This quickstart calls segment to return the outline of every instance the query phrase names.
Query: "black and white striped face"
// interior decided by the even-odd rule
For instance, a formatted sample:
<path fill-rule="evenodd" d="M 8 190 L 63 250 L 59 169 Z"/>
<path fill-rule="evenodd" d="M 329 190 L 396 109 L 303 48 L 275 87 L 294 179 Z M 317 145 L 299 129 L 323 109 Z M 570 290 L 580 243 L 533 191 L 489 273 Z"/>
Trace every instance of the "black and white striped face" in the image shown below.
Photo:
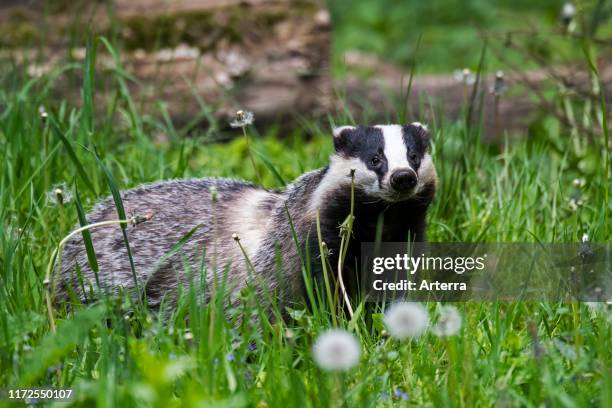
<path fill-rule="evenodd" d="M 436 182 L 436 173 L 430 155 L 427 150 L 429 143 L 429 135 L 425 126 L 417 122 L 408 125 L 344 126 L 333 129 L 335 153 L 331 160 L 330 171 L 340 177 L 345 177 L 349 174 L 351 169 L 355 169 L 355 185 L 369 196 L 391 202 L 405 200 L 418 193 L 426 186 Z"/>

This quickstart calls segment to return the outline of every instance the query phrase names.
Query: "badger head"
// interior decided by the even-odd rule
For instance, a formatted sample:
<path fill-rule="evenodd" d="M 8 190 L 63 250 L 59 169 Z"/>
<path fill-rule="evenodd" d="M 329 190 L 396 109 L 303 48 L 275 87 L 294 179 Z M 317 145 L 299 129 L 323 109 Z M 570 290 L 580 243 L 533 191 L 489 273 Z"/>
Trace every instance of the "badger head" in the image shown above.
<path fill-rule="evenodd" d="M 335 152 L 332 156 L 329 171 L 337 181 L 350 179 L 351 170 L 355 170 L 354 177 L 355 188 L 375 200 L 394 202 L 406 200 L 417 195 L 426 188 L 435 185 L 437 175 L 428 151 L 429 141 L 429 134 L 426 127 L 417 122 L 407 125 L 346 126 L 338 127 L 333 130 Z"/>

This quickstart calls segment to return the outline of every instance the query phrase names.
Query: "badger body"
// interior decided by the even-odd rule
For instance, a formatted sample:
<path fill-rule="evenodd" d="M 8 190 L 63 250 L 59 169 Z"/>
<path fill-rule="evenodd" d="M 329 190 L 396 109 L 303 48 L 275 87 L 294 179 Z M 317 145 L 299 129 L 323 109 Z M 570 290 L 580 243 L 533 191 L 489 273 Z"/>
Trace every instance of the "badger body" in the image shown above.
<path fill-rule="evenodd" d="M 382 241 L 424 241 L 427 209 L 435 194 L 436 174 L 428 149 L 429 135 L 422 125 L 416 123 L 411 125 L 351 126 L 336 128 L 333 133 L 335 151 L 328 166 L 304 174 L 281 191 L 270 191 L 247 182 L 212 178 L 160 182 L 141 186 L 121 193 L 126 214 L 152 215 L 151 220 L 126 228 L 140 295 L 144 294 L 150 307 L 158 307 L 164 298 L 174 301 L 179 286 L 188 287 L 192 282 L 201 288 L 200 273 L 205 272 L 206 287 L 211 288 L 214 280 L 226 276 L 230 295 L 235 294 L 250 282 L 259 291 L 275 292 L 280 304 L 287 305 L 301 300 L 304 290 L 302 263 L 304 251 L 308 251 L 315 278 L 319 275 L 320 259 L 316 222 L 319 218 L 322 239 L 329 250 L 332 265 L 336 264 L 340 239 L 340 225 L 350 213 L 352 173 L 354 169 L 354 228 L 346 264 L 351 265 L 359 255 L 360 242 L 375 241 L 378 223 L 382 221 Z M 136 286 L 122 232 L 117 224 L 90 230 L 99 268 L 99 291 L 117 294 L 121 288 L 132 292 Z M 59 299 L 66 299 L 71 291 L 83 301 L 90 300 L 90 288 L 97 288 L 95 276 L 89 265 L 81 235 L 66 243 L 60 268 Z M 98 203 L 87 217 L 89 224 L 118 218 L 112 198 Z M 185 236 L 189 236 L 176 253 L 167 256 Z"/>

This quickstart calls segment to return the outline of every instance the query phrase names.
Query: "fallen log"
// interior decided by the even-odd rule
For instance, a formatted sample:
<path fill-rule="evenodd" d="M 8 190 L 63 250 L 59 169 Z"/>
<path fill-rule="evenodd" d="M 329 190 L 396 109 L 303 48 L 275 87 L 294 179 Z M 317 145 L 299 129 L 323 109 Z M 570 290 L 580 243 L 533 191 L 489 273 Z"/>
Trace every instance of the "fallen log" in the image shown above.
<path fill-rule="evenodd" d="M 11 42 L 5 44 L 21 55 L 17 60 L 29 64 L 25 69 L 33 76 L 44 75 L 66 60 L 67 53 L 71 59 L 82 60 L 86 54 L 83 46 L 71 47 L 67 32 L 89 26 L 96 33 L 117 39 L 121 46 L 121 60 L 125 70 L 138 79 L 129 86 L 148 112 L 155 112 L 158 101 L 163 100 L 171 117 L 179 123 L 186 123 L 203 111 L 201 101 L 214 118 L 224 122 L 239 109 L 248 109 L 256 112 L 258 124 L 281 122 L 298 113 L 313 117 L 325 115 L 329 110 L 331 84 L 329 75 L 330 47 L 330 15 L 318 0 L 179 0 L 171 2 L 160 0 L 115 0 L 110 8 L 94 2 L 80 4 L 81 10 L 69 5 L 48 16 L 48 32 L 43 34 L 35 31 L 21 40 L 31 43 L 44 40 L 45 48 L 42 53 L 25 57 L 17 36 L 11 37 Z M 10 31 L 32 32 L 32 28 L 42 26 L 44 11 L 43 1 L 32 1 L 26 5 L 15 3 L 0 8 L 0 27 L 9 27 Z M 105 83 L 104 74 L 115 66 L 108 53 L 100 52 L 97 64 L 99 83 Z M 57 87 L 75 91 L 73 81 L 70 85 Z M 106 97 L 102 91 L 96 97 Z"/>
<path fill-rule="evenodd" d="M 128 81 L 133 97 L 148 114 L 159 117 L 167 114 L 177 127 L 191 125 L 223 130 L 238 108 L 255 112 L 257 127 L 280 123 L 285 130 L 300 126 L 299 118 L 326 120 L 327 116 L 348 109 L 357 122 L 370 123 L 397 120 L 397 114 L 406 109 L 407 119 L 433 123 L 435 116 L 466 120 L 467 110 L 472 111 L 468 122 L 475 126 L 482 119 L 485 138 L 498 138 L 507 130 L 524 133 L 533 117 L 542 109 L 554 112 L 556 106 L 536 97 L 540 90 L 559 85 L 551 82 L 550 71 L 523 71 L 509 69 L 505 76 L 505 84 L 512 92 L 496 93 L 490 91 L 495 82 L 495 74 L 484 76 L 473 94 L 473 84 L 450 75 L 415 75 L 408 99 L 403 100 L 410 74 L 407 70 L 370 56 L 353 52 L 344 56 L 348 73 L 370 71 L 369 77 L 351 75 L 331 81 L 329 69 L 330 63 L 331 26 L 329 13 L 318 0 L 175 0 L 115 0 L 110 8 L 96 2 L 79 3 L 78 14 L 71 2 L 57 2 L 48 18 L 42 52 L 29 53 L 20 43 L 19 32 L 32 42 L 33 28 L 41 26 L 44 12 L 43 1 L 31 0 L 25 3 L 13 1 L 0 5 L 0 41 L 9 42 L 17 60 L 31 76 L 44 75 L 67 60 L 83 61 L 85 54 L 83 44 L 72 46 L 67 36 L 71 29 L 81 28 L 90 21 L 93 32 L 115 38 L 121 45 L 121 65 L 136 81 Z M 100 51 L 98 56 L 96 98 L 97 106 L 105 106 L 101 99 L 114 97 L 116 85 L 112 74 L 116 64 L 108 53 Z M 552 69 L 567 82 L 565 86 L 573 92 L 586 91 L 591 85 L 588 68 L 571 65 Z M 62 76 L 55 87 L 59 96 L 79 104 L 80 92 L 73 79 Z M 612 65 L 600 61 L 602 90 L 611 105 Z M 9 27 L 11 36 L 3 36 L 2 27 Z"/>

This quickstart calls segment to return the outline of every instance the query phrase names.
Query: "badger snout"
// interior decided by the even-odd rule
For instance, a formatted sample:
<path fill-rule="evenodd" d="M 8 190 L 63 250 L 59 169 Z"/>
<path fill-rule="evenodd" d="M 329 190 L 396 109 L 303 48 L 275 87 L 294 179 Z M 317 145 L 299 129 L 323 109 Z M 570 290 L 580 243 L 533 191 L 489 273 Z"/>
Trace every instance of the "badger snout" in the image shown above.
<path fill-rule="evenodd" d="M 393 189 L 401 193 L 405 193 L 410 191 L 415 188 L 418 182 L 418 177 L 415 171 L 411 169 L 400 169 L 393 172 L 390 177 L 390 184 Z"/>

